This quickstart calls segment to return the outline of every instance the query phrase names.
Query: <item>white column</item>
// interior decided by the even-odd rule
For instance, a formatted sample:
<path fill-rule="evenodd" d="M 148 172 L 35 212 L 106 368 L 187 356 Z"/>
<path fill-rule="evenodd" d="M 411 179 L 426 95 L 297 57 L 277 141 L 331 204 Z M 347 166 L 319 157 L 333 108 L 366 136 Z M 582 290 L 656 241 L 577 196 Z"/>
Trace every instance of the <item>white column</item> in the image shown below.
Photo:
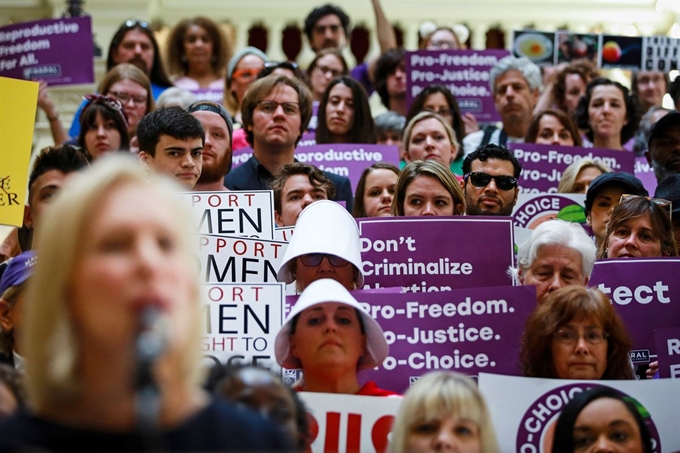
<path fill-rule="evenodd" d="M 266 27 L 268 31 L 268 45 L 267 54 L 271 60 L 280 61 L 286 60 L 286 57 L 283 51 L 282 42 L 283 37 L 282 33 L 286 25 L 280 21 L 274 21 L 276 22 L 267 23 Z"/>

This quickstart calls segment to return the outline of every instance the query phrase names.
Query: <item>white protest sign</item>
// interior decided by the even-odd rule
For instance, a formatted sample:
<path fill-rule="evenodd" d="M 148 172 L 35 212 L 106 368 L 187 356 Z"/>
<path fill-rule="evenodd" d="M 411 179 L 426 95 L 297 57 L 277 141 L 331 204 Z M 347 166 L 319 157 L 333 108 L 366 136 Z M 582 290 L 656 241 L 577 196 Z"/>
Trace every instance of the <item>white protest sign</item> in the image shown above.
<path fill-rule="evenodd" d="M 201 284 L 202 299 L 205 303 L 203 307 L 204 327 L 202 346 L 202 352 L 210 356 L 221 363 L 244 362 L 275 370 L 279 369 L 275 359 L 274 341 L 276 335 L 280 329 L 283 321 L 284 285 L 280 283 L 262 283 L 258 284 Z"/>
<path fill-rule="evenodd" d="M 402 400 L 400 397 L 380 397 L 304 392 L 300 392 L 299 395 L 307 407 L 310 422 L 311 446 L 311 451 L 315 453 L 342 452 L 382 453 L 387 451 L 392 424 Z"/>
<path fill-rule="evenodd" d="M 199 250 L 198 257 L 200 265 L 202 283 L 271 283 L 277 281 L 276 276 L 288 244 L 283 242 L 243 237 L 208 235 L 199 235 Z"/>
<path fill-rule="evenodd" d="M 489 407 L 500 447 L 502 452 L 541 453 L 548 453 L 552 444 L 554 425 L 562 409 L 577 394 L 592 387 L 603 385 L 617 390 L 627 396 L 634 398 L 645 410 L 648 415 L 643 415 L 652 435 L 655 444 L 654 453 L 680 450 L 680 430 L 678 430 L 678 409 L 680 405 L 680 387 L 675 380 L 625 381 L 585 381 L 529 378 L 497 375 L 482 373 L 479 376 L 479 387 Z"/>
<path fill-rule="evenodd" d="M 290 226 L 288 227 L 279 227 L 275 228 L 274 233 L 273 239 L 276 241 L 289 242 L 294 232 L 294 226 Z"/>
<path fill-rule="evenodd" d="M 273 192 L 269 190 L 256 191 L 202 192 L 187 192 L 180 195 L 189 204 L 194 214 L 194 220 L 200 233 L 209 234 L 256 237 L 262 239 L 274 239 L 274 207 Z"/>

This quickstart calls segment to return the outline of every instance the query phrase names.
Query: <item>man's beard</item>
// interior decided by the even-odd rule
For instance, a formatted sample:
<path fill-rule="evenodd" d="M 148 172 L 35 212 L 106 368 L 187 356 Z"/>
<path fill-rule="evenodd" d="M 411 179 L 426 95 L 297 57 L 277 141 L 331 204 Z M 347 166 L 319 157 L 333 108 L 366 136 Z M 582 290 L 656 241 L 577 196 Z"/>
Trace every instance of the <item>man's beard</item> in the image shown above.
<path fill-rule="evenodd" d="M 680 172 L 680 162 L 676 159 L 670 166 L 662 164 L 652 159 L 652 165 L 653 171 L 658 183 L 659 183 L 664 179 L 672 175 Z"/>
<path fill-rule="evenodd" d="M 147 67 L 147 64 L 145 60 L 140 56 L 136 56 L 127 62 L 127 63 L 131 64 L 137 67 L 141 70 L 148 76 L 150 72 L 150 68 Z"/>
<path fill-rule="evenodd" d="M 230 172 L 232 165 L 231 153 L 225 153 L 225 155 L 220 158 L 216 158 L 215 162 L 208 166 L 204 164 L 199 178 L 197 184 L 208 184 L 223 180 L 226 174 Z"/>
<path fill-rule="evenodd" d="M 511 204 L 501 206 L 499 211 L 495 211 L 483 208 L 478 201 L 477 203 L 470 203 L 466 199 L 466 206 L 467 204 L 466 213 L 467 215 L 476 216 L 510 216 L 512 212 L 514 206 Z"/>

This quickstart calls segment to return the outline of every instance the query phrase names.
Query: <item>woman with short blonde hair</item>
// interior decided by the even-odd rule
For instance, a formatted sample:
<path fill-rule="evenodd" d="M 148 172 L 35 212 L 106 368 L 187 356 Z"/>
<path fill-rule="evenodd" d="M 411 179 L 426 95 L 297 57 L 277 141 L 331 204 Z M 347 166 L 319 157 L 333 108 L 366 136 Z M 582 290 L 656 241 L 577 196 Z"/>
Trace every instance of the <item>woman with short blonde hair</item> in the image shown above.
<path fill-rule="evenodd" d="M 392 436 L 390 444 L 390 453 L 437 451 L 454 451 L 453 446 L 458 446 L 459 450 L 482 453 L 495 453 L 499 451 L 492 421 L 484 399 L 474 382 L 468 377 L 458 373 L 447 371 L 435 371 L 421 377 L 406 393 L 392 428 Z M 462 450 L 463 445 L 468 449 Z"/>

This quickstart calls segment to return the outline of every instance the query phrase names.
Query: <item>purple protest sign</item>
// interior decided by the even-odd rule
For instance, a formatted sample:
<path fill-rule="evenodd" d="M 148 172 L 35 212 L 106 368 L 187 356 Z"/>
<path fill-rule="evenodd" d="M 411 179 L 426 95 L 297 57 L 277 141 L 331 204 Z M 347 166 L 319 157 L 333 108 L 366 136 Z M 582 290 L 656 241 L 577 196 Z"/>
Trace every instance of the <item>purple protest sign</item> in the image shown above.
<path fill-rule="evenodd" d="M 197 101 L 207 100 L 218 103 L 218 104 L 222 104 L 224 96 L 223 90 L 207 89 L 198 89 L 196 90 L 189 90 L 194 96 Z"/>
<path fill-rule="evenodd" d="M 585 194 L 569 194 L 557 193 L 553 194 L 543 193 L 536 194 L 520 193 L 517 202 L 514 206 L 512 216 L 515 227 L 534 229 L 543 222 L 553 219 L 559 219 L 571 222 L 580 223 L 586 223 L 586 217 L 584 208 Z"/>
<path fill-rule="evenodd" d="M 673 327 L 680 325 L 680 265 L 680 258 L 631 259 L 625 259 L 596 261 L 589 285 L 596 286 L 610 298 L 617 312 L 625 323 L 633 339 L 633 349 L 631 353 L 634 363 L 646 363 L 655 357 L 655 345 L 654 330 Z"/>
<path fill-rule="evenodd" d="M 43 20 L 5 26 L 0 28 L 0 76 L 27 80 L 44 79 L 52 86 L 94 83 L 93 58 L 93 45 L 91 17 L 83 17 Z"/>
<path fill-rule="evenodd" d="M 666 378 L 680 379 L 680 327 L 665 329 L 659 329 L 655 330 L 656 343 L 659 366 L 659 378 Z M 678 325 L 680 325 L 679 319 Z"/>
<path fill-rule="evenodd" d="M 300 162 L 314 165 L 322 170 L 342 176 L 348 177 L 352 185 L 352 190 L 355 191 L 361 175 L 366 168 L 377 162 L 384 162 L 399 166 L 399 154 L 397 146 L 389 145 L 347 144 L 319 144 L 312 146 L 298 147 L 295 152 L 295 158 Z"/>
<path fill-rule="evenodd" d="M 307 130 L 312 132 L 316 130 L 318 126 L 318 115 L 319 101 L 313 101 L 312 106 L 312 115 L 310 119 L 309 123 L 307 127 Z"/>
<path fill-rule="evenodd" d="M 233 150 L 232 157 L 232 170 L 242 165 L 246 162 L 252 157 L 253 153 L 253 149 L 250 147 L 244 147 Z M 303 148 L 310 147 L 316 145 L 315 136 L 314 132 L 306 132 L 301 138 L 297 145 L 297 148 Z M 370 145 L 364 145 L 367 146 L 372 146 Z"/>
<path fill-rule="evenodd" d="M 513 230 L 511 217 L 456 216 L 452 217 L 402 217 L 357 219 L 361 236 L 362 265 L 365 278 L 365 289 L 384 287 L 402 287 L 409 292 L 425 292 L 450 290 L 454 288 L 470 288 L 507 285 L 512 282 L 506 271 L 513 263 Z"/>
<path fill-rule="evenodd" d="M 407 82 L 407 102 L 409 107 L 413 100 L 424 88 L 433 84 L 443 84 L 456 96 L 461 113 L 472 113 L 479 122 L 500 121 L 500 116 L 495 108 L 493 94 L 489 85 L 489 71 L 501 59 L 509 55 L 507 50 L 422 50 L 414 52 L 406 52 L 405 63 Z"/>
<path fill-rule="evenodd" d="M 512 150 L 522 166 L 522 171 L 519 181 L 520 191 L 531 193 L 556 193 L 563 171 L 571 164 L 585 158 L 589 158 L 606 165 L 616 172 L 634 173 L 634 153 L 603 149 L 560 146 L 523 143 L 509 143 L 508 145 Z"/>
<path fill-rule="evenodd" d="M 637 178 L 643 183 L 643 185 L 650 195 L 650 196 L 654 194 L 657 186 L 657 181 L 655 176 L 653 170 L 647 161 L 646 157 L 641 156 L 635 158 L 634 169 L 634 173 Z"/>
<path fill-rule="evenodd" d="M 436 293 L 400 294 L 379 294 L 360 291 L 352 293 L 381 325 L 390 348 L 388 357 L 378 369 L 362 372 L 361 378 L 376 381 L 379 387 L 401 392 L 408 388 L 412 380 L 433 370 L 442 369 L 455 371 L 470 375 L 476 375 L 481 371 L 520 376 L 519 357 L 523 324 L 536 305 L 535 286 L 499 287 L 462 289 Z"/>

